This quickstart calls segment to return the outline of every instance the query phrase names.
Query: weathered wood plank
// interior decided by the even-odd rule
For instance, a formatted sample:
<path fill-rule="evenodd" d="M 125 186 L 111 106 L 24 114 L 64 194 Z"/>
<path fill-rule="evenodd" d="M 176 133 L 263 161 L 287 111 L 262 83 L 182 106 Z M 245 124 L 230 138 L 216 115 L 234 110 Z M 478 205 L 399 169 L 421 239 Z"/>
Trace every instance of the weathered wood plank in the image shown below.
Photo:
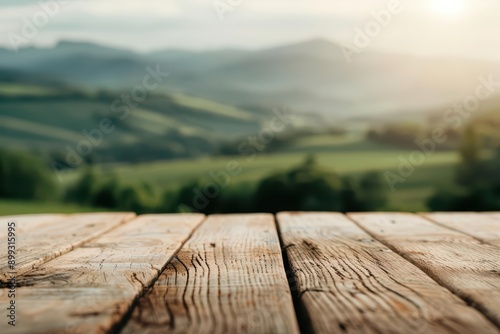
<path fill-rule="evenodd" d="M 16 231 L 21 234 L 30 232 L 42 225 L 49 223 L 53 223 L 65 218 L 67 218 L 67 215 L 59 214 L 35 214 L 31 215 L 22 215 L 4 216 L 0 216 L 0 242 L 4 242 L 4 239 L 7 234 L 7 224 L 10 222 L 16 222 Z"/>
<path fill-rule="evenodd" d="M 170 263 L 153 288 L 142 298 L 123 332 L 125 334 L 140 333 L 298 333 L 298 329 L 291 296 L 282 260 L 282 255 L 273 217 L 269 215 L 218 215 L 209 217 L 185 245 L 175 260 Z"/>
<path fill-rule="evenodd" d="M 465 233 L 481 241 L 500 247 L 500 218 L 496 218 L 493 214 L 467 212 L 469 213 L 421 213 L 422 216 L 434 222 L 457 231 Z"/>
<path fill-rule="evenodd" d="M 18 221 L 15 223 L 21 227 L 16 229 L 16 269 L 18 277 L 40 265 L 72 250 L 126 222 L 136 216 L 132 213 L 92 213 L 88 214 L 79 214 L 69 215 L 63 219 L 56 215 L 53 220 L 51 216 L 41 216 L 38 222 L 36 217 L 21 217 L 13 218 Z M 0 283 L 5 284 L 7 279 L 9 270 L 8 266 L 7 253 L 3 251 L 0 254 Z"/>
<path fill-rule="evenodd" d="M 203 219 L 204 215 L 146 215 L 137 218 L 84 245 L 41 266 L 19 278 L 16 299 L 18 324 L 8 332 L 18 333 L 106 333 L 120 322 L 126 313 L 130 310 L 134 300 L 150 286 L 198 225 Z M 0 304 L 5 305 L 9 301 L 5 288 L 0 293 Z"/>
<path fill-rule="evenodd" d="M 483 243 L 469 236 L 438 225 L 422 217 L 412 214 L 380 213 L 378 214 L 351 214 L 350 217 L 377 239 L 420 268 L 440 284 L 446 287 L 483 313 L 498 326 L 500 326 L 500 249 L 495 246 Z"/>
<path fill-rule="evenodd" d="M 342 214 L 332 213 L 280 213 L 278 219 L 281 235 L 296 282 L 296 288 L 303 308 L 315 333 L 499 333 L 494 325 L 475 309 L 468 306 L 459 298 L 439 285 L 419 269 L 374 239 Z"/>

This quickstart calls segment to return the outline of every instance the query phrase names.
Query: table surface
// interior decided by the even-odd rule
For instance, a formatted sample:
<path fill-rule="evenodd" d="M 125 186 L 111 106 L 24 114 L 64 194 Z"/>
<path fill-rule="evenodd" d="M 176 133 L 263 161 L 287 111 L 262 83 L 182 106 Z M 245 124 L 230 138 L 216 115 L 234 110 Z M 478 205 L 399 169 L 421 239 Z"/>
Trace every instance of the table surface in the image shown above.
<path fill-rule="evenodd" d="M 175 214 L 137 216 L 133 213 L 87 213 L 66 215 L 52 214 L 0 217 L 0 304 L 2 311 L 0 333 L 465 333 L 500 333 L 500 213 L 430 213 L 422 214 L 400 213 L 297 213 L 225 215 Z"/>

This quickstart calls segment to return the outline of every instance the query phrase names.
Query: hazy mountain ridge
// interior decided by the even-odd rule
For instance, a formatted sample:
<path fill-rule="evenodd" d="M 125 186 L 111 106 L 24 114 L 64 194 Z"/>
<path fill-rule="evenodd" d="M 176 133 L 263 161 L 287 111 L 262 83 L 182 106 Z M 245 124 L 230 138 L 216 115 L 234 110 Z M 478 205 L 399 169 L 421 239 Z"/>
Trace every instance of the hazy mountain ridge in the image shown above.
<path fill-rule="evenodd" d="M 344 121 L 358 122 L 352 128 L 362 129 L 365 124 L 412 119 L 442 119 L 442 114 L 454 102 L 462 101 L 474 93 L 480 76 L 497 75 L 500 68 L 493 63 L 459 59 L 435 59 L 383 54 L 366 51 L 358 55 L 352 64 L 347 63 L 336 44 L 322 39 L 256 51 L 231 49 L 202 52 L 166 50 L 143 54 L 85 43 L 63 42 L 51 49 L 28 48 L 16 54 L 0 49 L 0 124 L 2 144 L 23 148 L 39 148 L 62 152 L 68 143 L 73 145 L 82 139 L 81 130 L 94 128 L 103 117 L 110 117 L 110 107 L 117 98 L 142 82 L 148 66 L 160 68 L 171 73 L 161 87 L 150 93 L 148 99 L 139 105 L 125 122 L 118 122 L 118 131 L 97 150 L 97 159 L 105 161 L 109 155 L 115 160 L 126 160 L 127 150 L 134 150 L 137 161 L 217 154 L 222 143 L 258 133 L 271 118 L 273 109 L 286 107 L 298 117 L 296 126 L 321 130 L 333 126 L 341 126 Z M 481 105 L 481 109 L 495 110 L 499 100 L 493 98 Z"/>
<path fill-rule="evenodd" d="M 346 117 L 375 114 L 380 115 L 398 112 L 420 112 L 462 99 L 473 92 L 479 76 L 500 75 L 500 66 L 492 62 L 465 59 L 421 58 L 402 55 L 384 54 L 366 50 L 354 56 L 351 65 L 346 61 L 338 44 L 319 39 L 261 50 L 237 50 L 229 49 L 201 52 L 177 50 L 164 50 L 143 54 L 85 43 L 63 42 L 53 49 L 24 49 L 16 55 L 0 49 L 0 67 L 29 71 L 58 77 L 80 85 L 104 88 L 121 88 L 132 87 L 141 81 L 146 67 L 158 64 L 172 74 L 164 84 L 165 89 L 199 96 L 233 105 L 246 105 L 260 101 L 267 106 L 288 105 L 298 111 L 317 111 L 329 116 Z"/>
<path fill-rule="evenodd" d="M 31 76 L 29 84 L 20 73 L 0 70 L 0 146 L 23 150 L 36 149 L 60 157 L 64 156 L 68 146 L 75 148 L 83 140 L 88 140 L 82 132 L 97 130 L 102 119 L 107 118 L 111 119 L 115 130 L 100 144 L 95 146 L 92 157 L 95 161 L 127 161 L 132 162 L 218 154 L 218 148 L 222 142 L 240 137 L 242 134 L 255 133 L 263 126 L 269 116 L 261 113 L 256 113 L 180 94 L 153 93 L 135 108 L 130 108 L 128 116 L 122 118 L 113 112 L 113 103 L 122 95 L 121 91 L 83 90 L 64 86 L 60 84 L 52 85 L 43 77 Z"/>

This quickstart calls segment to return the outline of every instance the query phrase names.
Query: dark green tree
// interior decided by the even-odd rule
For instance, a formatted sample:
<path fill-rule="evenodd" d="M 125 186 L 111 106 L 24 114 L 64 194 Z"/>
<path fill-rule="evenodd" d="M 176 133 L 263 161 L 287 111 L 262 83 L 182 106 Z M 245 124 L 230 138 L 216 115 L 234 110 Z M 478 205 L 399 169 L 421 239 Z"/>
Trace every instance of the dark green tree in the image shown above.
<path fill-rule="evenodd" d="M 111 178 L 110 180 L 106 181 L 101 185 L 97 187 L 97 190 L 93 193 L 91 202 L 92 206 L 97 207 L 105 208 L 114 209 L 118 208 L 119 204 L 119 195 L 120 187 L 118 182 L 116 178 Z"/>
<path fill-rule="evenodd" d="M 473 126 L 467 126 L 463 131 L 459 149 L 463 164 L 473 167 L 479 162 L 480 158 L 481 148 L 481 144 L 478 136 Z"/>
<path fill-rule="evenodd" d="M 124 211 L 130 211 L 135 212 L 139 214 L 144 213 L 146 209 L 145 205 L 143 203 L 141 196 L 141 189 L 138 187 L 126 186 L 118 190 L 117 201 L 117 208 Z"/>
<path fill-rule="evenodd" d="M 217 185 L 196 181 L 191 181 L 178 190 L 177 195 L 173 201 L 170 210 L 172 212 L 198 212 L 208 214 L 216 213 L 218 209 L 221 197 L 221 189 Z M 167 192 L 164 197 L 168 197 L 171 196 L 169 192 Z"/>
<path fill-rule="evenodd" d="M 341 211 L 343 208 L 342 198 L 343 184 L 341 177 L 337 174 L 319 167 L 312 156 L 308 156 L 302 165 L 283 173 L 276 174 L 262 180 L 257 188 L 254 199 L 255 207 L 255 211 L 270 212 L 275 213 L 281 211 Z"/>
<path fill-rule="evenodd" d="M 438 190 L 428 201 L 428 206 L 431 210 L 440 211 L 493 211 L 500 210 L 500 155 L 495 155 L 489 159 L 481 159 L 481 153 L 482 147 L 475 130 L 472 126 L 468 126 L 463 133 L 462 143 L 460 147 L 460 152 L 462 159 L 461 163 L 457 169 L 456 185 L 452 189 Z"/>
<path fill-rule="evenodd" d="M 359 197 L 358 201 L 360 206 L 359 211 L 374 211 L 379 210 L 387 205 L 388 199 L 387 193 L 388 187 L 384 179 L 383 175 L 377 172 L 369 172 L 364 175 L 361 178 L 358 191 Z"/>
<path fill-rule="evenodd" d="M 57 187 L 54 176 L 43 160 L 35 156 L 20 152 L 13 152 L 0 149 L 0 197 L 6 198 L 46 200 L 55 198 Z"/>
<path fill-rule="evenodd" d="M 91 204 L 95 186 L 97 182 L 97 178 L 95 174 L 91 168 L 88 168 L 76 182 L 76 183 L 70 186 L 67 191 L 65 197 L 65 201 L 72 202 L 82 204 Z"/>

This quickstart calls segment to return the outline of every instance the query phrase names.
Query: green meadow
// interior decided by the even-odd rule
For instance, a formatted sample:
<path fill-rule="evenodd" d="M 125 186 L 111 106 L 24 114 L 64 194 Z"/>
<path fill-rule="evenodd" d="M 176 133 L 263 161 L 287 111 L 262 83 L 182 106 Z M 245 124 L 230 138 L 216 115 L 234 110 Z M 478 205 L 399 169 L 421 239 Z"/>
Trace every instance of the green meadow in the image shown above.
<path fill-rule="evenodd" d="M 7 215 L 30 214 L 55 213 L 68 213 L 91 212 L 100 212 L 110 210 L 104 209 L 87 207 L 71 204 L 66 204 L 55 202 L 24 201 L 19 200 L 0 199 L 0 216 Z"/>
<path fill-rule="evenodd" d="M 277 172 L 282 172 L 299 165 L 309 156 L 313 156 L 318 165 L 341 175 L 356 178 L 368 172 L 377 171 L 383 175 L 387 172 L 397 173 L 401 158 L 408 160 L 412 150 L 367 139 L 364 130 L 350 130 L 343 134 L 333 134 L 325 131 L 291 134 L 278 146 L 269 151 L 260 152 L 255 155 L 221 155 L 216 146 L 226 141 L 237 145 L 246 139 L 241 133 L 257 135 L 272 115 L 223 104 L 205 99 L 176 93 L 160 93 L 152 96 L 138 108 L 133 110 L 124 122 L 115 117 L 116 131 L 105 136 L 95 152 L 96 161 L 92 162 L 93 168 L 102 181 L 114 176 L 123 185 L 135 186 L 148 184 L 156 195 L 153 200 L 160 204 L 164 193 L 170 191 L 174 193 L 191 182 L 197 181 L 204 185 L 214 181 L 212 175 L 226 171 L 228 161 L 237 162 L 241 169 L 237 175 L 231 176 L 228 188 L 237 193 L 254 191 L 261 180 Z M 0 84 L 0 105 L 3 111 L 0 117 L 0 138 L 2 146 L 23 151 L 36 150 L 44 153 L 48 162 L 65 156 L 67 144 L 73 148 L 84 138 L 81 131 L 94 129 L 102 118 L 110 115 L 109 108 L 116 95 L 105 91 L 91 91 L 75 89 L 58 90 L 53 87 L 21 84 Z M 415 171 L 391 192 L 388 184 L 389 200 L 386 210 L 427 211 L 426 201 L 438 189 L 446 189 L 453 183 L 459 156 L 456 151 L 438 151 L 427 158 L 421 166 L 415 166 Z M 44 203 L 2 200 L 0 204 L 0 214 L 51 212 L 69 212 L 102 211 L 102 209 L 55 202 Z M 61 194 L 76 181 L 83 172 L 82 167 L 64 177 Z M 358 120 L 353 129 L 366 129 L 371 124 Z M 302 116 L 301 124 L 308 117 Z"/>
<path fill-rule="evenodd" d="M 194 180 L 211 181 L 210 172 L 216 173 L 225 170 L 227 162 L 231 160 L 238 161 L 242 167 L 242 173 L 231 178 L 230 188 L 242 185 L 249 187 L 255 186 L 257 181 L 275 171 L 280 171 L 291 165 L 299 164 L 304 158 L 304 154 L 294 153 L 292 154 L 260 155 L 253 161 L 249 161 L 244 157 L 227 157 L 192 160 L 170 161 L 133 165 L 114 165 L 102 166 L 98 167 L 98 172 L 106 175 L 115 174 L 121 182 L 134 184 L 142 182 L 150 183 L 158 190 L 175 190 L 187 182 Z M 435 153 L 421 166 L 416 168 L 414 174 L 408 178 L 406 182 L 398 185 L 395 191 L 389 193 L 389 205 L 388 209 L 400 211 L 427 211 L 426 201 L 434 192 L 436 188 L 446 188 L 453 183 L 454 172 L 457 159 L 456 153 Z M 329 167 L 344 175 L 351 175 L 355 177 L 364 172 L 372 170 L 398 172 L 396 167 L 399 154 L 408 155 L 410 151 L 381 151 L 376 152 L 370 151 L 353 152 L 321 153 L 316 155 L 318 161 L 321 165 Z M 101 211 L 106 209 L 86 207 L 66 203 L 0 200 L 0 215 L 6 215 L 26 213 L 63 213 Z M 70 182 L 77 176 L 76 172 L 66 180 Z"/>
<path fill-rule="evenodd" d="M 412 150 L 400 150 L 388 148 L 360 140 L 320 136 L 320 138 L 309 138 L 305 141 L 299 141 L 297 146 L 286 148 L 291 153 L 258 154 L 254 157 L 250 156 L 211 157 L 170 161 L 162 161 L 140 164 L 117 164 L 103 165 L 98 168 L 98 172 L 105 175 L 116 175 L 121 182 L 127 184 L 148 183 L 159 189 L 169 189 L 174 190 L 191 181 L 198 180 L 204 183 L 213 182 L 212 174 L 225 171 L 228 161 L 236 161 L 241 167 L 241 172 L 237 175 L 231 177 L 231 184 L 227 187 L 236 187 L 240 186 L 253 187 L 264 177 L 300 164 L 309 154 L 313 154 L 318 164 L 342 175 L 357 176 L 370 171 L 398 173 L 399 160 L 400 156 L 407 160 Z M 438 188 L 447 187 L 453 183 L 455 166 L 458 161 L 458 154 L 454 152 L 437 152 L 427 158 L 421 166 L 415 166 L 415 172 L 402 183 L 397 184 L 394 192 L 390 192 L 390 209 L 395 210 L 418 211 L 426 211 L 426 199 Z"/>

